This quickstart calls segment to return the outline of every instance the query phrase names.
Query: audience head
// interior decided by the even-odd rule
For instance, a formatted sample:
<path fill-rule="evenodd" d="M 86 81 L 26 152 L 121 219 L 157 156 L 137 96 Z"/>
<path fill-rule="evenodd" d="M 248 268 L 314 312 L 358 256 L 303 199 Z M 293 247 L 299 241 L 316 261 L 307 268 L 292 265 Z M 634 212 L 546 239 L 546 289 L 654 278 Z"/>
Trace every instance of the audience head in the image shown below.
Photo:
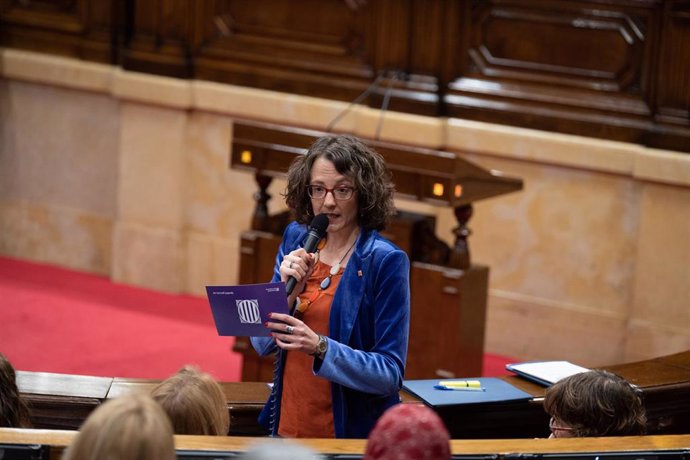
<path fill-rule="evenodd" d="M 399 404 L 387 410 L 376 423 L 369 436 L 366 447 L 364 460 L 427 460 L 450 459 L 450 436 L 440 417 L 431 409 L 425 406 L 413 404 Z"/>
<path fill-rule="evenodd" d="M 313 450 L 306 446 L 299 444 L 295 441 L 284 439 L 267 439 L 256 443 L 248 448 L 240 457 L 243 460 L 321 460 L 324 458 Z"/>
<path fill-rule="evenodd" d="M 193 367 L 187 366 L 159 384 L 153 389 L 151 394 L 154 400 L 160 404 L 171 420 L 175 434 L 200 435 L 227 435 L 229 430 L 229 416 L 226 397 L 219 383 L 209 374 L 201 372 Z"/>
<path fill-rule="evenodd" d="M 591 370 L 562 379 L 546 390 L 544 408 L 551 417 L 550 426 L 552 432 L 551 437 L 588 437 L 637 435 L 644 434 L 646 425 L 645 411 L 638 390 L 618 375 L 602 370 Z"/>
<path fill-rule="evenodd" d="M 30 427 L 29 414 L 27 406 L 18 389 L 16 381 L 16 374 L 12 365 L 4 354 L 0 353 L 0 427 L 19 428 L 25 428 Z"/>
<path fill-rule="evenodd" d="M 172 426 L 163 410 L 149 395 L 130 393 L 114 399 L 107 401 L 92 412 L 87 418 L 63 457 L 66 460 L 175 460 L 176 456 Z"/>

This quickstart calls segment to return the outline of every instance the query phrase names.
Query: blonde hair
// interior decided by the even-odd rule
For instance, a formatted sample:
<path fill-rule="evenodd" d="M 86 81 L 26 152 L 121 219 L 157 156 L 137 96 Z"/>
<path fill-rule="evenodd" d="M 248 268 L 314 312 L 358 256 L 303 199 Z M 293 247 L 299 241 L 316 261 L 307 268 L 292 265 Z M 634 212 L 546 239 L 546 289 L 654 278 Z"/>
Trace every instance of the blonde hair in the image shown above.
<path fill-rule="evenodd" d="M 154 400 L 158 402 L 170 418 L 175 434 L 202 435 L 227 435 L 229 430 L 229 416 L 226 397 L 219 383 L 210 375 L 190 366 L 186 366 L 154 388 L 151 394 Z"/>
<path fill-rule="evenodd" d="M 161 407 L 147 395 L 136 393 L 130 393 L 104 403 L 89 415 L 63 457 L 64 460 L 176 460 L 172 427 Z"/>

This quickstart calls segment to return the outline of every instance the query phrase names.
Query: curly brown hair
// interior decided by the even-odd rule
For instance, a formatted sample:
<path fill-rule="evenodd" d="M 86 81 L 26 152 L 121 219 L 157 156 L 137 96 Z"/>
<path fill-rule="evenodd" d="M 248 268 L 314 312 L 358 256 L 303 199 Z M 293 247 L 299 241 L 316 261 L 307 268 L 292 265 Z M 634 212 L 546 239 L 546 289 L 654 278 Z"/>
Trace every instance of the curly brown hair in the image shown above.
<path fill-rule="evenodd" d="M 307 189 L 310 184 L 312 167 L 316 159 L 323 158 L 332 162 L 339 173 L 351 179 L 357 191 L 359 216 L 359 225 L 365 229 L 383 230 L 396 211 L 393 200 L 394 188 L 389 171 L 382 156 L 359 139 L 349 135 L 328 135 L 317 139 L 305 154 L 297 157 L 288 169 L 288 182 L 285 198 L 286 203 L 294 211 L 296 220 L 304 224 L 309 223 L 314 215 Z"/>
<path fill-rule="evenodd" d="M 604 370 L 593 370 L 570 376 L 559 381 L 545 391 L 544 410 L 556 420 L 561 421 L 571 427 L 573 436 L 584 437 L 619 436 L 644 434 L 646 430 L 646 416 L 639 390 L 620 376 Z"/>
<path fill-rule="evenodd" d="M 19 428 L 31 428 L 28 408 L 23 398 L 20 394 L 16 382 L 16 374 L 12 365 L 4 354 L 0 353 L 0 427 Z"/>

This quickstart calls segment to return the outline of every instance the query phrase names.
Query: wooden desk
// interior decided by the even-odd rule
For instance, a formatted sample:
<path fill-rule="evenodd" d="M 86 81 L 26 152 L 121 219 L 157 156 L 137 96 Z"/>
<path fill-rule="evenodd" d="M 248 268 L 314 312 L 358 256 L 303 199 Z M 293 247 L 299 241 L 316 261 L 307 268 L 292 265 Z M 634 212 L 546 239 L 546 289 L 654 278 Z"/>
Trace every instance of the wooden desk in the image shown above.
<path fill-rule="evenodd" d="M 576 453 L 594 452 L 598 453 L 617 452 L 661 451 L 690 449 L 690 435 L 662 435 L 656 436 L 593 438 L 549 439 L 537 439 L 451 440 L 451 450 L 454 455 L 494 455 L 497 459 L 506 458 L 509 454 L 512 459 L 518 454 Z M 0 428 L 0 444 L 38 444 L 50 446 L 50 460 L 59 460 L 64 450 L 72 441 L 77 432 L 73 431 L 13 429 Z M 242 452 L 255 442 L 265 442 L 267 438 L 238 437 L 189 436 L 175 435 L 175 443 L 176 449 L 208 451 Z M 367 440 L 305 439 L 298 441 L 323 454 L 360 455 L 365 451 Z"/>
<path fill-rule="evenodd" d="M 230 417 L 230 427 L 229 434 L 235 436 L 260 436 L 265 434 L 265 430 L 257 424 L 257 418 L 260 411 L 269 396 L 270 392 L 266 383 L 254 382 L 220 382 L 227 400 L 227 405 Z M 158 382 L 149 380 L 114 378 L 107 399 L 114 398 L 132 391 L 141 391 L 150 392 Z"/>
<path fill-rule="evenodd" d="M 17 383 L 21 393 L 23 393 L 29 405 L 31 422 L 36 427 L 51 429 L 78 429 L 82 422 L 106 397 L 111 385 L 113 378 L 48 373 L 17 371 Z"/>
<path fill-rule="evenodd" d="M 648 420 L 648 432 L 653 433 L 690 433 L 690 351 L 679 353 L 639 362 L 607 366 L 606 369 L 618 374 L 642 389 Z"/>
<path fill-rule="evenodd" d="M 32 420 L 36 428 L 48 428 L 77 429 L 91 410 L 105 400 L 136 389 L 148 391 L 158 382 L 152 380 L 92 377 L 18 371 L 19 389 L 29 402 Z M 690 434 L 690 351 L 644 361 L 603 367 L 619 374 L 641 388 L 648 416 L 648 433 L 653 434 Z M 545 388 L 516 376 L 501 378 L 532 395 L 533 400 L 507 404 L 486 404 L 448 407 L 438 410 L 454 439 L 525 438 L 543 437 L 548 435 L 548 418 L 543 410 L 542 401 Z M 265 434 L 255 420 L 269 395 L 267 384 L 258 382 L 224 382 L 223 386 L 227 399 L 231 422 L 229 434 L 241 436 Z M 421 403 L 414 397 L 402 391 L 401 395 L 405 403 Z"/>
<path fill-rule="evenodd" d="M 638 362 L 606 366 L 601 367 L 619 375 L 641 388 L 648 419 L 647 428 L 649 434 L 690 434 L 690 351 Z M 438 411 L 444 420 L 453 438 L 467 439 L 472 438 L 518 438 L 541 437 L 548 435 L 548 418 L 542 407 L 545 388 L 517 376 L 507 376 L 502 379 L 534 396 L 531 401 L 513 404 L 499 405 L 458 406 L 444 409 Z"/>

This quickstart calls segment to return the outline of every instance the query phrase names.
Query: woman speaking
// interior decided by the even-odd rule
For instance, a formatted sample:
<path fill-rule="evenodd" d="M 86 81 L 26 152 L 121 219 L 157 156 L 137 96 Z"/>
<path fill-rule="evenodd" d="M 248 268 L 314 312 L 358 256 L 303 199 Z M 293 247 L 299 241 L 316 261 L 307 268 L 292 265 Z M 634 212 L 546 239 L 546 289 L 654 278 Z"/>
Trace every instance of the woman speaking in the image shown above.
<path fill-rule="evenodd" d="M 286 228 L 276 260 L 273 281 L 295 279 L 296 285 L 288 297 L 288 304 L 294 306 L 294 316 L 273 313 L 267 325 L 273 331 L 271 337 L 252 337 L 252 345 L 263 356 L 279 350 L 272 393 L 259 419 L 273 434 L 285 437 L 311 437 L 366 438 L 379 416 L 388 408 L 398 403 L 407 352 L 410 313 L 409 262 L 406 254 L 379 234 L 395 211 L 393 200 L 394 188 L 382 157 L 355 137 L 341 135 L 318 138 L 305 155 L 297 157 L 289 169 L 286 202 L 297 218 Z M 327 233 L 313 253 L 302 248 L 308 236 L 308 225 L 319 213 L 327 216 Z"/>

